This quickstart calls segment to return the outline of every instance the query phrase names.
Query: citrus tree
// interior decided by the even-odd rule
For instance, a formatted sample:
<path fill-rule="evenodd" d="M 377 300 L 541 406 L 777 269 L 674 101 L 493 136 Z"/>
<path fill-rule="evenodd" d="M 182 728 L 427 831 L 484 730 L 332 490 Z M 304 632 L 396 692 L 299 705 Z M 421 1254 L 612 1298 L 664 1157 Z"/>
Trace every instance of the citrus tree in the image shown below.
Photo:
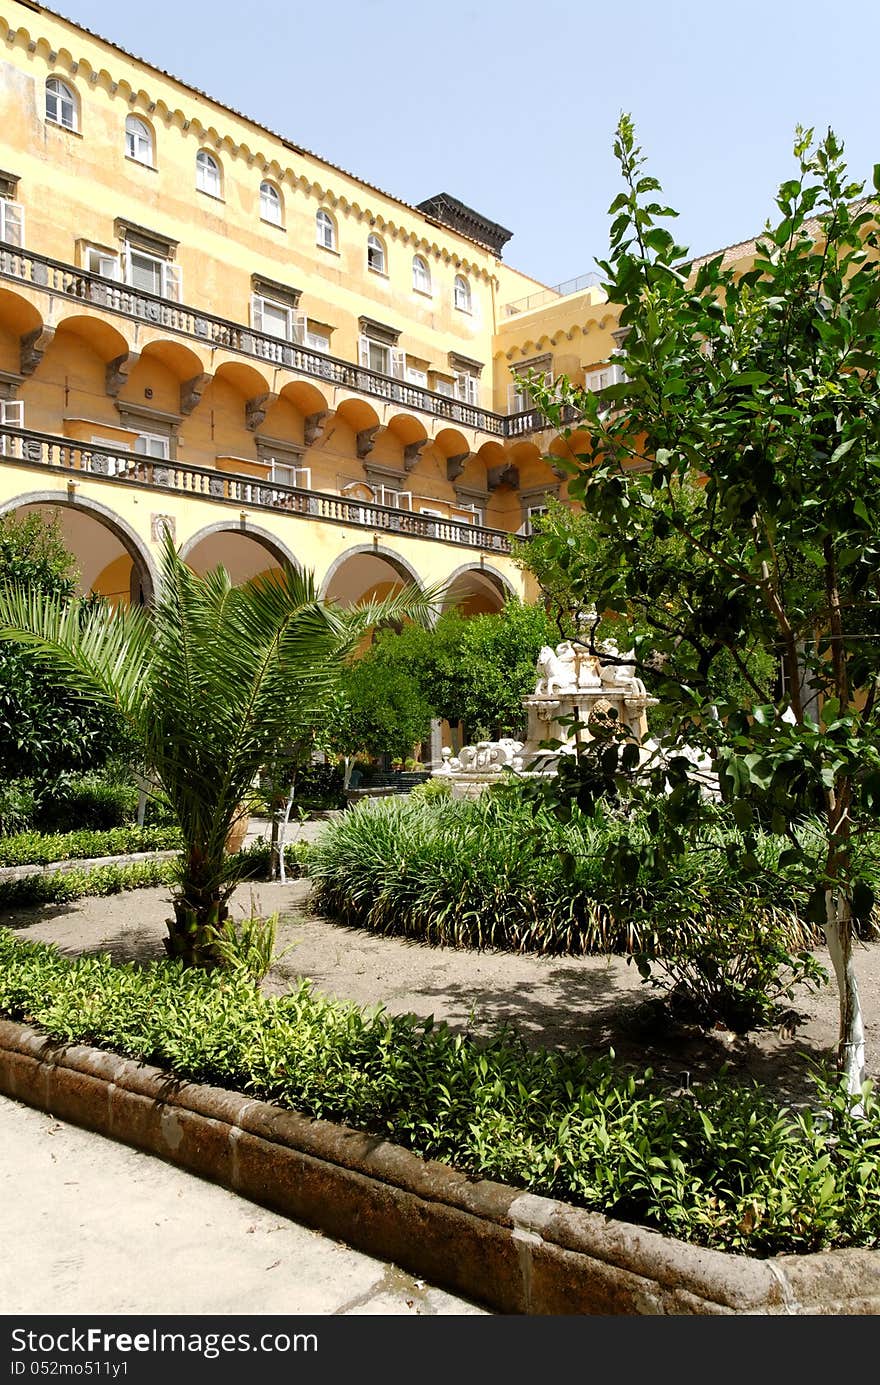
<path fill-rule="evenodd" d="M 865 1072 L 864 1030 L 853 958 L 853 931 L 870 919 L 875 901 L 864 866 L 866 845 L 880 825 L 880 745 L 877 689 L 880 672 L 880 276 L 874 201 L 847 173 L 841 143 L 831 131 L 817 142 L 809 129 L 796 132 L 794 175 L 779 188 L 776 211 L 745 262 L 729 263 L 723 254 L 693 262 L 665 224 L 675 213 L 661 202 L 659 182 L 647 173 L 630 118 L 623 116 L 614 143 L 625 185 L 611 207 L 610 254 L 602 264 L 609 298 L 620 306 L 622 380 L 597 395 L 562 381 L 538 393 L 547 418 L 562 428 L 564 405 L 575 406 L 592 443 L 569 463 L 571 493 L 590 517 L 589 589 L 579 594 L 604 614 L 638 612 L 637 652 L 672 718 L 667 744 L 684 738 L 711 751 L 744 837 L 739 869 L 750 869 L 756 793 L 775 830 L 790 839 L 780 866 L 810 879 L 809 913 L 824 929 L 841 996 L 838 1064 L 852 1093 L 858 1092 Z M 685 849 L 683 825 L 698 818 L 702 803 L 674 758 L 665 820 L 675 819 L 671 850 Z M 756 651 L 771 656 L 780 671 L 774 688 L 752 675 Z M 741 675 L 721 696 L 713 670 L 723 658 Z M 800 825 L 818 809 L 822 826 L 818 837 Z M 664 868 L 660 838 L 647 846 L 656 869 Z M 665 553 L 661 569 L 641 556 Z"/>

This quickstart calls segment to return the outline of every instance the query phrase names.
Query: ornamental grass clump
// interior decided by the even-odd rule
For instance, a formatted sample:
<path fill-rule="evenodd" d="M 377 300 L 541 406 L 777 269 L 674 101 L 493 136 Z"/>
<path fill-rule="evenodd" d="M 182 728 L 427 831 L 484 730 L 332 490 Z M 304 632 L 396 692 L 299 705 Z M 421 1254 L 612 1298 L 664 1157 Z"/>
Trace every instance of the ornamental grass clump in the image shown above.
<path fill-rule="evenodd" d="M 759 1255 L 880 1244 L 880 1107 L 868 1083 L 861 1093 L 861 1116 L 841 1086 L 817 1085 L 818 1114 L 780 1107 L 764 1088 L 721 1080 L 683 1092 L 664 1090 L 649 1071 L 637 1076 L 616 1070 L 612 1055 L 597 1062 L 581 1051 L 530 1050 L 510 1029 L 484 1043 L 413 1015 L 396 1016 L 327 999 L 306 982 L 280 998 L 263 994 L 243 969 L 211 974 L 170 961 L 114 967 L 107 956 L 68 960 L 46 944 L 19 943 L 9 931 L 0 931 L 0 1013 L 36 1025 L 57 1043 L 86 1042 L 159 1066 L 180 1079 L 211 1082 L 389 1139 L 427 1158 L 437 1158 L 475 1177 L 495 1179 L 707 1246 Z"/>
<path fill-rule="evenodd" d="M 626 835 L 630 842 L 647 841 L 650 831 L 643 817 L 623 821 L 601 810 L 590 816 L 573 810 L 567 823 L 520 801 L 514 794 L 487 794 L 477 801 L 446 800 L 424 803 L 391 799 L 362 803 L 329 825 L 310 853 L 314 910 L 381 933 L 396 933 L 443 945 L 549 953 L 637 953 L 649 958 L 668 945 L 698 936 L 706 921 L 737 917 L 768 925 L 788 946 L 805 948 L 816 934 L 800 917 L 798 887 L 771 869 L 780 848 L 770 837 L 759 839 L 760 867 L 747 877 L 728 862 L 723 829 L 708 830 L 676 868 L 659 879 L 639 868 L 623 879 L 614 877 L 607 865 L 610 847 Z"/>

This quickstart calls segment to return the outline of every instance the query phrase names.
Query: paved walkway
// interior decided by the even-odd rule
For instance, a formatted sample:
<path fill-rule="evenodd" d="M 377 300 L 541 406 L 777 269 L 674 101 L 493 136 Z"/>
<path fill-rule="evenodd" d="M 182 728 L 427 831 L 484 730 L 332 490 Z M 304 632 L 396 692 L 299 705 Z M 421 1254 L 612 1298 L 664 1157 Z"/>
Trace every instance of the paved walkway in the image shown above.
<path fill-rule="evenodd" d="M 3 1228 L 0 1262 L 0 1314 L 23 1314 L 462 1315 L 482 1315 L 485 1310 L 416 1279 L 393 1266 L 371 1258 L 155 1158 L 5 1098 L 0 1098 L 0 1200 Z"/>

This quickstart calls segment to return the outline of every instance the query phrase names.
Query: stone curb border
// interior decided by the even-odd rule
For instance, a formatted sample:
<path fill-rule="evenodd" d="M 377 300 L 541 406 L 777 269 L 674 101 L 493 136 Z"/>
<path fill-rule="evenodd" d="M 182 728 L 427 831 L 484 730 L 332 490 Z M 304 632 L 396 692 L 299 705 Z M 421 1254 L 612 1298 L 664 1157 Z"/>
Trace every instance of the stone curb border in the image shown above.
<path fill-rule="evenodd" d="M 704 1315 L 867 1315 L 880 1313 L 880 1251 L 855 1249 L 757 1260 L 693 1246 L 647 1230 L 488 1180 L 475 1180 L 439 1162 L 427 1160 L 377 1137 L 282 1109 L 229 1090 L 176 1080 L 161 1070 L 89 1046 L 56 1044 L 26 1025 L 0 1019 L 0 1093 L 153 1154 L 446 1289 L 507 1314 L 528 1315 Z"/>

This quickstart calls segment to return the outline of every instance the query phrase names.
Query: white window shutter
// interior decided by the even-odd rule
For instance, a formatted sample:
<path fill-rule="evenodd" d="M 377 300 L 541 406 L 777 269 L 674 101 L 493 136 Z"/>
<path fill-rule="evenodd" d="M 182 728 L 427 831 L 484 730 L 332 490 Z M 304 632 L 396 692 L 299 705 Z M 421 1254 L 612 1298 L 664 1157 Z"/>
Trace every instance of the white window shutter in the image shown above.
<path fill-rule="evenodd" d="M 13 401 L 0 401 L 0 423 L 10 427 L 24 428 L 24 401 L 11 400 Z"/>
<path fill-rule="evenodd" d="M 412 492 L 408 491 L 399 491 L 397 497 L 397 504 L 399 508 L 407 510 L 411 512 L 413 508 L 412 499 Z"/>
<path fill-rule="evenodd" d="M 515 383 L 511 382 L 508 386 L 508 413 L 513 414 L 521 411 L 521 398 L 517 387 Z"/>
<path fill-rule="evenodd" d="M 369 352 L 369 340 L 365 335 L 360 335 L 358 344 L 359 350 L 359 363 L 361 367 L 369 368 L 370 361 Z"/>
<path fill-rule="evenodd" d="M 264 331 L 263 314 L 263 299 L 257 294 L 251 295 L 251 303 L 250 307 L 251 315 L 251 327 L 256 331 Z"/>
<path fill-rule="evenodd" d="M 170 263 L 165 263 L 162 268 L 163 293 L 166 298 L 178 303 L 182 301 L 182 273 L 180 267 Z"/>
<path fill-rule="evenodd" d="M 468 403 L 476 406 L 479 401 L 479 384 L 476 376 L 467 375 L 465 377 L 466 399 Z"/>
<path fill-rule="evenodd" d="M 294 311 L 292 314 L 292 340 L 296 343 L 301 345 L 306 341 L 307 327 L 308 329 L 307 316 L 303 311 Z"/>
<path fill-rule="evenodd" d="M 405 369 L 406 357 L 405 352 L 397 348 L 391 348 L 391 373 L 395 378 L 403 379 L 405 375 Z"/>
<path fill-rule="evenodd" d="M 294 485 L 303 489 L 311 489 L 311 473 L 310 468 L 301 467 L 303 468 L 294 468 Z"/>
<path fill-rule="evenodd" d="M 463 374 L 459 373 L 455 375 L 455 397 L 466 402 L 467 399 L 467 377 Z"/>

